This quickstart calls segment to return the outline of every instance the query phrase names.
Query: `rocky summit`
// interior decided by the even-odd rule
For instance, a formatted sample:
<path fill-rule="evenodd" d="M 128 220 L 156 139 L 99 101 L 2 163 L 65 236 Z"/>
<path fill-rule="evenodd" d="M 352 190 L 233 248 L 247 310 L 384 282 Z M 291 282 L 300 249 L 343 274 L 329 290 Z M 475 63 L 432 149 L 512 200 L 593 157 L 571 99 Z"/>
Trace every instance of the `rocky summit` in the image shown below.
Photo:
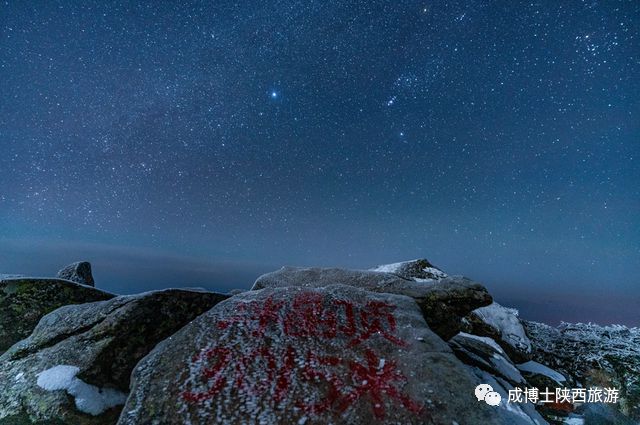
<path fill-rule="evenodd" d="M 522 320 L 516 310 L 497 304 L 483 285 L 460 276 L 450 276 L 424 258 L 362 270 L 286 267 L 259 277 L 249 291 L 234 291 L 225 295 L 198 289 L 169 289 L 119 297 L 78 282 L 73 273 L 86 276 L 78 262 L 64 269 L 75 271 L 64 279 L 13 278 L 0 281 L 0 333 L 6 348 L 0 358 L 0 425 L 61 425 L 356 424 L 528 425 L 533 424 L 635 424 L 638 419 L 639 336 L 637 329 L 566 324 L 558 328 Z M 570 387 L 620 388 L 619 401 L 596 400 L 592 403 L 567 402 L 554 397 L 547 403 L 510 400 L 510 396 L 536 388 Z"/>

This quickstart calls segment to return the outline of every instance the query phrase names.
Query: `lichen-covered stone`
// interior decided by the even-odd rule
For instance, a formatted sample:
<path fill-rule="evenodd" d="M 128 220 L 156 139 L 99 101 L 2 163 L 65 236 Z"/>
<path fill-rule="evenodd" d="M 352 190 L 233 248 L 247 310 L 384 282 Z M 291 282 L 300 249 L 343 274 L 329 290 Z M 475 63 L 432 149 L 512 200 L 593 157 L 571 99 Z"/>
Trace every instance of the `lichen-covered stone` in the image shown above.
<path fill-rule="evenodd" d="M 17 342 L 27 337 L 32 331 L 40 319 L 46 314 L 64 305 L 85 303 L 110 299 L 116 295 L 78 284 L 66 280 L 54 279 L 18 278 L 0 281 L 0 354 Z"/>
<path fill-rule="evenodd" d="M 96 412 L 95 404 L 88 409 L 81 410 L 82 406 L 73 391 L 62 389 L 52 390 L 50 385 L 37 383 L 40 375 L 57 367 L 73 368 L 77 370 L 77 382 L 100 395 L 100 391 L 126 395 L 129 389 L 129 380 L 132 369 L 157 343 L 169 337 L 187 323 L 228 296 L 219 294 L 172 289 L 129 296 L 120 296 L 106 301 L 64 306 L 43 317 L 30 337 L 16 344 L 0 357 L 0 425 L 22 418 L 36 423 L 56 420 L 64 425 L 114 424 L 122 406 L 105 403 L 106 407 Z"/>
<path fill-rule="evenodd" d="M 412 297 L 418 303 L 429 326 L 433 331 L 445 340 L 451 338 L 460 331 L 462 318 L 474 309 L 491 304 L 492 298 L 482 285 L 460 276 L 451 276 L 440 279 L 421 282 L 401 277 L 391 273 L 362 270 L 352 270 L 336 268 L 310 268 L 284 267 L 277 271 L 260 276 L 254 284 L 252 289 L 287 287 L 315 288 L 333 284 L 340 284 L 352 286 L 374 292 L 398 294 Z"/>
<path fill-rule="evenodd" d="M 492 407 L 474 400 L 473 390 L 480 381 L 453 354 L 447 344 L 428 328 L 414 300 L 405 296 L 367 291 L 350 286 L 333 285 L 323 288 L 295 287 L 271 288 L 238 294 L 214 307 L 158 346 L 135 367 L 131 393 L 117 425 L 162 424 L 325 424 L 481 424 L 512 423 L 496 414 Z"/>

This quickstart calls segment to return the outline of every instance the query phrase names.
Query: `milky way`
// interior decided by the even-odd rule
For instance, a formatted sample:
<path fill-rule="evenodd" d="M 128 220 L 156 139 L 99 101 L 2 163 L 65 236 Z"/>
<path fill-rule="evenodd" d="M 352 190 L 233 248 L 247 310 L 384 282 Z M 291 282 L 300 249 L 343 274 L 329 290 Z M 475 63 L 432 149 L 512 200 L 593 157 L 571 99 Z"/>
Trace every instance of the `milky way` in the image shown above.
<path fill-rule="evenodd" d="M 248 287 L 255 275 L 282 265 L 331 265 L 366 268 L 382 263 L 425 256 L 451 274 L 464 274 L 485 283 L 498 299 L 510 300 L 535 316 L 551 304 L 573 297 L 565 318 L 640 323 L 640 239 L 640 1 L 527 2 L 359 1 L 309 0 L 249 2 L 138 2 L 10 1 L 0 4 L 0 272 L 53 273 L 58 266 L 85 257 L 94 263 L 97 285 L 123 293 L 164 286 Z"/>

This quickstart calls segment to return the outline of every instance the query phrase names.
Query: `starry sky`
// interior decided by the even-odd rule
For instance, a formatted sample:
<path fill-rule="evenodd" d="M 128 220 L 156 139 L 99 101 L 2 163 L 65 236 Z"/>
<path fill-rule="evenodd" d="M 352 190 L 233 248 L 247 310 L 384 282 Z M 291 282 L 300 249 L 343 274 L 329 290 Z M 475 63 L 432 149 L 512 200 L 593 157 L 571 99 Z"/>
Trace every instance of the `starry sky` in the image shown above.
<path fill-rule="evenodd" d="M 450 274 L 463 274 L 484 283 L 498 301 L 520 308 L 522 317 L 555 323 L 560 320 L 640 324 L 640 1 L 442 1 L 438 0 L 172 1 L 2 1 L 0 12 L 0 272 L 51 275 L 69 261 L 91 260 L 98 287 L 123 294 L 172 286 L 198 286 L 221 290 L 249 286 L 259 274 L 287 265 L 366 267 L 425 256 Z"/>

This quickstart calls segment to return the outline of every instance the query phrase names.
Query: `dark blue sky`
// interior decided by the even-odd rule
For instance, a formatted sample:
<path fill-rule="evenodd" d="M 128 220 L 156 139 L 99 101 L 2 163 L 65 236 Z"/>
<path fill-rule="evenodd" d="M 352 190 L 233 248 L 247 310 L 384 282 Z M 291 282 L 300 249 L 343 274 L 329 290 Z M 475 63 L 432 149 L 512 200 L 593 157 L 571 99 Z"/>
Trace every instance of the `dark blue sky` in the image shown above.
<path fill-rule="evenodd" d="M 331 265 L 366 268 L 378 264 L 425 256 L 451 274 L 463 274 L 485 283 L 498 300 L 521 308 L 523 316 L 543 320 L 575 320 L 640 324 L 640 1 L 338 1 L 190 2 L 3 1 L 0 15 L 0 273 L 52 274 L 65 263 L 84 258 L 93 262 L 98 286 L 123 293 L 167 286 L 202 286 L 221 289 L 250 285 L 257 275 L 283 265 Z"/>

